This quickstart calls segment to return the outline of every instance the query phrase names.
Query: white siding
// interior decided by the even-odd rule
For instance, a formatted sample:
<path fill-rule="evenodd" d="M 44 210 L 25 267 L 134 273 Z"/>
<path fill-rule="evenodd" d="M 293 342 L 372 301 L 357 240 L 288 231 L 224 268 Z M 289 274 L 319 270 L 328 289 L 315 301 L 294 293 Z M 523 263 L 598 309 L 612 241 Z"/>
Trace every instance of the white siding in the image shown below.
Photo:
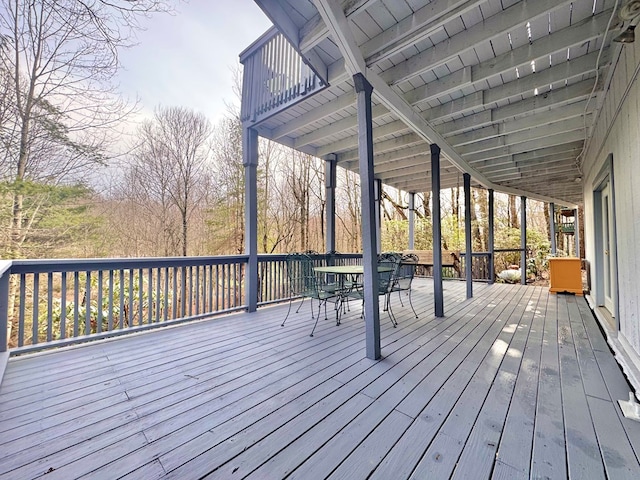
<path fill-rule="evenodd" d="M 637 78 L 640 60 L 640 41 L 623 46 L 613 76 L 584 164 L 585 237 L 586 243 L 586 257 L 594 266 L 597 253 L 594 247 L 594 223 L 593 182 L 605 163 L 608 155 L 613 154 L 613 169 L 615 193 L 615 214 L 617 226 L 617 236 L 619 316 L 623 361 L 640 369 L 640 306 L 638 300 L 640 296 L 640 83 Z M 596 287 L 595 277 L 591 286 Z"/>

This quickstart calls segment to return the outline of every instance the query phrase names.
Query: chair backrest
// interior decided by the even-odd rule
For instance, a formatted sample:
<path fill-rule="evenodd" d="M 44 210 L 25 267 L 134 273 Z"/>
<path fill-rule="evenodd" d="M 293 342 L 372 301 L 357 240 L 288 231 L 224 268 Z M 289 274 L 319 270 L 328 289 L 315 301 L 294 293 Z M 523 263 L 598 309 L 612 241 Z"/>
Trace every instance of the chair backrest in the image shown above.
<path fill-rule="evenodd" d="M 382 295 L 391 291 L 400 263 L 401 256 L 397 253 L 384 253 L 379 255 L 377 265 L 379 267 L 386 267 L 390 269 L 386 271 L 378 272 L 378 293 Z"/>
<path fill-rule="evenodd" d="M 292 253 L 287 255 L 286 261 L 287 263 L 287 275 L 290 283 L 291 293 L 292 296 L 314 296 L 318 289 L 317 277 L 314 268 L 314 262 L 310 255 L 303 253 Z"/>
<path fill-rule="evenodd" d="M 339 265 L 341 264 L 341 260 L 340 259 L 341 253 L 335 250 L 330 250 L 325 253 L 326 264 L 331 266 L 335 265 Z"/>
<path fill-rule="evenodd" d="M 410 289 L 414 274 L 416 265 L 418 262 L 418 256 L 414 254 L 403 254 L 400 263 L 394 282 L 394 289 L 399 290 L 406 290 Z"/>

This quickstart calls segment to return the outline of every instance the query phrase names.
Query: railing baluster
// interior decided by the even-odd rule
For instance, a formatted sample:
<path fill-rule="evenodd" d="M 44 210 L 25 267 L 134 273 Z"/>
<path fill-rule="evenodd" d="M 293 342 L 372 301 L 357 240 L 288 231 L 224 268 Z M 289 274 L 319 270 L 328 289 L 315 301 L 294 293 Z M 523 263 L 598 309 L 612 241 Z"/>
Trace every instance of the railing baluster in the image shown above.
<path fill-rule="evenodd" d="M 85 307 L 85 335 L 91 335 L 91 275 L 92 277 L 91 271 L 86 271 L 85 294 L 85 301 L 84 299 Z"/>
<path fill-rule="evenodd" d="M 177 306 L 178 302 L 177 289 L 177 268 L 174 267 L 172 270 L 173 270 L 173 291 L 172 296 L 173 308 L 172 317 L 173 319 L 177 318 Z"/>
<path fill-rule="evenodd" d="M 156 300 L 155 305 L 156 313 L 155 320 L 158 324 L 161 320 L 161 288 L 162 272 L 160 268 L 156 268 Z"/>
<path fill-rule="evenodd" d="M 120 288 L 119 297 L 119 318 L 118 320 L 119 328 L 121 331 L 124 327 L 125 311 L 125 282 L 126 282 L 125 278 L 124 269 L 119 269 L 119 290 Z"/>
<path fill-rule="evenodd" d="M 79 272 L 75 270 L 74 275 L 74 317 L 73 336 L 76 337 L 78 336 L 79 328 L 79 283 L 80 285 L 79 276 Z"/>
<path fill-rule="evenodd" d="M 60 313 L 60 334 L 59 338 L 62 340 L 66 338 L 66 328 L 67 306 L 66 300 L 67 292 L 67 272 L 63 271 L 61 274 L 61 290 Z"/>
<path fill-rule="evenodd" d="M 33 276 L 33 283 L 32 300 L 33 304 L 32 319 L 32 344 L 37 344 L 39 340 L 38 337 L 38 331 L 39 301 L 39 274 L 35 273 Z"/>
<path fill-rule="evenodd" d="M 222 309 L 226 308 L 226 304 L 225 300 L 226 296 L 226 274 L 228 266 L 229 265 L 223 265 L 221 269 L 222 270 L 221 289 L 222 296 L 221 303 Z"/>
<path fill-rule="evenodd" d="M 127 323 L 127 327 L 130 328 L 134 326 L 134 275 L 133 270 L 131 267 L 128 271 L 129 281 L 129 293 L 128 291 L 129 298 L 129 302 Z"/>
<path fill-rule="evenodd" d="M 108 287 L 108 331 L 112 331 L 114 329 L 113 320 L 113 314 L 114 296 L 113 298 L 114 290 L 114 270 L 110 268 L 109 272 Z"/>
<path fill-rule="evenodd" d="M 26 274 L 20 274 L 19 296 L 20 296 L 19 314 L 18 335 L 18 346 L 23 346 L 25 339 L 25 319 L 26 297 Z"/>
<path fill-rule="evenodd" d="M 53 272 L 48 272 L 47 277 L 47 332 L 46 336 L 47 342 L 52 341 L 53 337 Z"/>
<path fill-rule="evenodd" d="M 98 270 L 98 277 L 97 300 L 97 306 L 96 333 L 101 333 L 102 331 L 103 311 L 102 307 L 103 287 L 103 270 Z"/>
<path fill-rule="evenodd" d="M 153 304 L 154 306 L 153 297 L 153 280 L 152 278 L 153 272 L 152 268 L 148 268 L 148 284 L 147 288 L 148 292 L 147 306 L 148 312 L 148 322 L 150 325 L 153 321 Z"/>
<path fill-rule="evenodd" d="M 139 315 L 138 325 L 143 325 L 144 321 L 144 314 L 143 310 L 144 306 L 144 286 L 143 282 L 144 280 L 143 273 L 143 269 L 139 267 L 138 272 L 138 317 Z"/>
<path fill-rule="evenodd" d="M 194 298 L 193 291 L 193 266 L 192 268 L 191 266 L 186 269 L 189 273 L 189 293 L 187 297 L 189 300 L 189 306 L 188 313 L 189 311 L 189 316 L 193 315 L 193 296 Z"/>
<path fill-rule="evenodd" d="M 209 267 L 209 311 L 215 313 L 216 309 L 213 302 L 213 265 L 212 265 L 210 266 Z"/>
<path fill-rule="evenodd" d="M 165 278 L 164 299 L 164 321 L 168 321 L 168 312 L 169 290 L 169 271 L 170 271 L 169 267 L 165 267 Z"/>
<path fill-rule="evenodd" d="M 203 265 L 202 290 L 202 311 L 203 313 L 207 312 L 207 265 Z"/>
<path fill-rule="evenodd" d="M 183 267 L 181 271 L 181 316 L 183 317 L 185 316 L 186 308 L 185 301 L 186 303 L 186 293 L 187 283 L 186 276 L 187 268 Z"/>
<path fill-rule="evenodd" d="M 200 304 L 199 306 L 200 298 L 200 267 L 196 265 L 195 270 L 195 313 L 197 316 L 200 312 L 199 311 Z"/>

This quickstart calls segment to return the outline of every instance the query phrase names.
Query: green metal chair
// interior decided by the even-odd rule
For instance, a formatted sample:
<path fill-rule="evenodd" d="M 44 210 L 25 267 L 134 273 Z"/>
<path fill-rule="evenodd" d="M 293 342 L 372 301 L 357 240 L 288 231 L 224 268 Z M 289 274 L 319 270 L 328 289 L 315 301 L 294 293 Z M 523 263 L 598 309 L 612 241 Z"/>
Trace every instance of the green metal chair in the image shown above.
<path fill-rule="evenodd" d="M 281 325 L 284 325 L 290 313 L 293 299 L 301 297 L 303 300 L 297 308 L 296 313 L 298 313 L 306 298 L 310 298 L 312 319 L 316 321 L 310 335 L 312 337 L 316 327 L 320 316 L 320 311 L 323 304 L 325 311 L 325 321 L 327 317 L 326 305 L 328 300 L 336 297 L 335 290 L 326 289 L 322 280 L 322 276 L 318 275 L 314 270 L 314 261 L 312 257 L 305 253 L 293 253 L 288 255 L 286 260 L 290 291 L 290 299 L 289 308 L 286 316 Z M 317 315 L 314 315 L 313 299 L 319 302 Z"/>
<path fill-rule="evenodd" d="M 384 296 L 383 311 L 387 312 L 394 327 L 398 325 L 396 318 L 391 309 L 390 303 L 390 299 L 400 266 L 401 258 L 401 254 L 393 252 L 381 254 L 378 259 L 378 267 L 386 267 L 391 269 L 387 271 L 378 272 L 378 292 L 379 296 Z"/>
<path fill-rule="evenodd" d="M 406 254 L 401 256 L 400 263 L 397 269 L 395 279 L 394 277 L 391 289 L 392 293 L 397 291 L 402 306 L 404 306 L 401 293 L 404 291 L 407 292 L 410 306 L 416 318 L 419 318 L 412 304 L 411 291 L 411 286 L 415 272 L 415 268 L 419 260 L 418 256 L 414 254 Z M 389 302 L 389 309 L 391 309 L 391 305 Z"/>
<path fill-rule="evenodd" d="M 378 295 L 384 297 L 383 306 L 383 311 L 387 312 L 394 327 L 397 327 L 397 322 L 390 308 L 390 296 L 392 292 L 393 282 L 400 264 L 401 255 L 397 253 L 392 252 L 390 253 L 383 253 L 378 256 L 377 263 L 377 268 L 383 267 L 383 271 L 378 271 L 378 283 L 377 287 Z M 364 292 L 361 285 L 354 288 L 349 294 L 349 299 L 361 299 L 364 305 Z M 361 314 L 361 319 L 364 314 L 364 307 Z"/>

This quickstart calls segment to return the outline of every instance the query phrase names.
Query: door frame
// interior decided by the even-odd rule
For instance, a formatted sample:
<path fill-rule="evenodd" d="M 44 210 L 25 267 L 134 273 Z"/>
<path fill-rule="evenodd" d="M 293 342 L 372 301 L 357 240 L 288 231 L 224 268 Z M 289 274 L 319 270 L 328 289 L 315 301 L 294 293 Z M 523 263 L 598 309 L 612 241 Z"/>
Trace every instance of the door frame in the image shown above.
<path fill-rule="evenodd" d="M 604 234 L 603 199 L 602 192 L 607 186 L 609 191 L 610 239 L 610 256 L 611 273 L 610 277 L 611 297 L 613 307 L 610 313 L 614 319 L 616 331 L 620 328 L 619 315 L 618 269 L 617 242 L 616 209 L 613 164 L 613 155 L 610 153 L 592 184 L 593 202 L 594 238 L 595 270 L 594 268 L 595 301 L 597 306 L 605 306 L 604 279 Z"/>

